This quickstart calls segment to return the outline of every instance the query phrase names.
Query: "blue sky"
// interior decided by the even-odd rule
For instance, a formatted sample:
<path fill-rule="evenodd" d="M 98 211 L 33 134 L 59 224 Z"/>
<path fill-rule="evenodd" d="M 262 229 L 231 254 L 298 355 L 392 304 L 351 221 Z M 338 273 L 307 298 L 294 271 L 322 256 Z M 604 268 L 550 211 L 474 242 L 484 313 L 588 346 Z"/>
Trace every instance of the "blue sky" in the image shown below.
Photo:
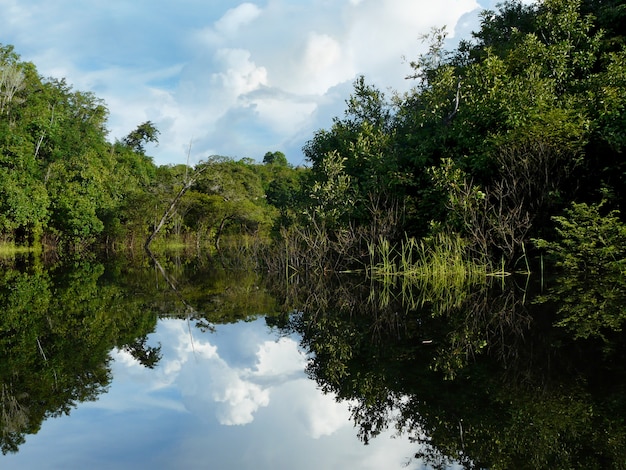
<path fill-rule="evenodd" d="M 418 38 L 435 26 L 447 26 L 452 42 L 467 35 L 478 26 L 478 12 L 483 8 L 494 8 L 496 0 L 269 0 L 244 2 L 229 0 L 154 0 L 81 0 L 0 0 L 1 25 L 0 44 L 13 44 L 23 60 L 33 61 L 41 75 L 65 79 L 79 91 L 92 91 L 106 102 L 110 112 L 109 125 L 111 140 L 121 138 L 147 119 L 155 123 L 161 132 L 159 146 L 147 149 L 157 164 L 185 163 L 191 142 L 191 165 L 212 154 L 261 160 L 266 151 L 282 150 L 293 165 L 304 163 L 301 148 L 317 129 L 329 127 L 333 116 L 341 115 L 354 78 L 361 74 L 380 88 L 404 91 L 411 85 L 404 78 L 410 71 L 406 61 L 416 58 L 425 48 Z"/>

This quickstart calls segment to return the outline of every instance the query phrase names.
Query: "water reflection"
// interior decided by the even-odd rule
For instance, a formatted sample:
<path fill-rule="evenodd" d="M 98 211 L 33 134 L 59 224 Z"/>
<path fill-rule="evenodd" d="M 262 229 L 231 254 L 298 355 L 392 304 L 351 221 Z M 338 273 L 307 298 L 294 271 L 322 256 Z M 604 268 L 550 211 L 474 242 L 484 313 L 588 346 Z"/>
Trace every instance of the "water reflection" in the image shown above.
<path fill-rule="evenodd" d="M 227 269 L 217 260 L 140 256 L 136 259 L 76 260 L 44 267 L 34 262 L 6 266 L 0 277 L 0 375 L 2 468 L 328 468 L 458 468 L 623 468 L 626 464 L 626 344 L 623 331 L 625 282 L 623 277 L 586 280 L 583 288 L 573 277 L 560 276 L 534 295 L 532 282 L 525 278 L 466 286 L 452 293 L 429 286 L 388 286 L 361 277 L 265 278 L 247 269 Z"/>
<path fill-rule="evenodd" d="M 169 272 L 166 277 L 165 268 L 148 257 L 141 257 L 133 263 L 120 259 L 107 260 L 107 264 L 91 259 L 64 260 L 45 268 L 39 263 L 27 263 L 20 260 L 6 267 L 0 275 L 0 302 L 3 314 L 0 318 L 0 397 L 1 401 L 0 444 L 3 453 L 17 452 L 28 434 L 35 434 L 45 419 L 69 414 L 78 403 L 95 400 L 108 389 L 112 378 L 110 365 L 112 348 L 116 348 L 145 368 L 155 368 L 162 358 L 161 344 L 147 345 L 147 335 L 154 331 L 158 317 L 185 317 L 187 326 L 211 331 L 213 323 L 228 323 L 272 311 L 272 299 L 259 285 L 257 276 L 249 272 L 226 273 L 218 269 L 207 270 L 200 283 L 192 283 L 190 278 L 201 273 L 200 260 L 182 262 L 177 258 L 167 258 L 164 263 Z"/>
<path fill-rule="evenodd" d="M 297 337 L 282 337 L 268 328 L 263 319 L 245 323 L 217 326 L 213 334 L 188 329 L 187 320 L 167 319 L 159 322 L 155 332 L 149 336 L 149 345 L 161 344 L 162 358 L 153 370 L 148 370 L 125 351 L 115 350 L 110 369 L 114 378 L 108 392 L 95 402 L 81 405 L 68 417 L 47 421 L 38 434 L 29 438 L 18 454 L 5 456 L 2 468 L 300 468 L 332 468 L 335 464 L 345 468 L 402 468 L 403 456 L 410 454 L 411 443 L 405 440 L 387 439 L 365 449 L 355 438 L 346 404 L 338 404 L 331 395 L 324 395 L 303 373 L 305 358 L 299 348 Z"/>
<path fill-rule="evenodd" d="M 3 468 L 232 468 L 326 468 L 336 465 L 355 468 L 402 468 L 413 445 L 405 439 L 387 439 L 366 448 L 355 438 L 347 403 L 337 403 L 332 394 L 325 394 L 303 373 L 307 360 L 300 346 L 300 338 L 268 326 L 278 306 L 257 275 L 246 271 L 227 272 L 206 260 L 159 259 L 168 276 L 167 283 L 161 271 L 147 258 L 128 263 L 120 260 L 71 262 L 46 268 L 28 265 L 21 270 L 6 270 L 0 284 L 0 294 L 6 314 L 2 319 L 2 416 Z"/>
<path fill-rule="evenodd" d="M 110 385 L 109 352 L 113 346 L 127 345 L 151 331 L 156 323 L 156 318 L 143 308 L 139 299 L 124 299 L 123 291 L 115 285 L 100 285 L 100 279 L 104 271 L 103 265 L 77 261 L 70 270 L 45 270 L 38 266 L 32 266 L 22 270 L 8 269 L 0 273 L 0 303 L 3 313 L 0 317 L 0 351 L 1 356 L 0 383 L 2 420 L 0 424 L 0 446 L 3 452 L 16 452 L 25 439 L 26 434 L 36 433 L 44 420 L 66 414 L 78 403 L 96 399 Z"/>
<path fill-rule="evenodd" d="M 626 464 L 626 427 L 625 360 L 626 344 L 616 312 L 624 313 L 623 304 L 607 306 L 625 280 L 600 279 L 602 287 L 609 283 L 612 296 L 603 296 L 600 290 L 582 285 L 572 288 L 572 279 L 561 278 L 537 298 L 528 282 L 511 279 L 502 284 L 472 286 L 454 300 L 429 290 L 379 299 L 376 295 L 389 287 L 368 283 L 350 283 L 343 279 L 320 288 L 318 278 L 314 289 L 303 289 L 300 285 L 288 286 L 285 301 L 302 306 L 296 314 L 284 319 L 283 329 L 303 334 L 302 344 L 312 358 L 306 371 L 324 389 L 351 403 L 351 414 L 361 439 L 367 443 L 386 430 L 396 429 L 416 443 L 415 456 L 436 468 L 446 468 L 458 461 L 466 468 L 623 468 Z M 589 332 L 589 319 L 603 325 L 602 334 L 580 336 L 580 331 Z M 590 291 L 603 310 L 581 308 Z M 561 299 L 565 286 L 570 297 Z M 613 328 L 607 328 L 604 312 Z"/>

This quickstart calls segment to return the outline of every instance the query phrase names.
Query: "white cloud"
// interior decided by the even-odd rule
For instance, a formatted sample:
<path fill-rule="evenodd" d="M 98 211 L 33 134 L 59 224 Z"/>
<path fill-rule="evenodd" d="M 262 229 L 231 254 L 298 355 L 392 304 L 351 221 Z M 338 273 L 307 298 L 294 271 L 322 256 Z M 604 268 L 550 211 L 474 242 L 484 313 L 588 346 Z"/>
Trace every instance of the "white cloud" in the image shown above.
<path fill-rule="evenodd" d="M 183 406 L 186 411 L 227 426 L 252 424 L 259 409 L 270 406 L 274 396 L 277 392 L 278 401 L 274 407 L 283 407 L 288 403 L 288 416 L 292 419 L 297 416 L 305 433 L 315 439 L 330 435 L 345 427 L 350 427 L 350 416 L 347 403 L 338 403 L 332 395 L 322 394 L 316 387 L 315 383 L 305 378 L 304 371 L 307 360 L 294 339 L 283 338 L 273 341 L 247 336 L 240 340 L 250 346 L 252 341 L 257 341 L 254 354 L 244 364 L 233 365 L 221 355 L 219 347 L 211 342 L 211 335 L 199 335 L 194 329 L 190 332 L 184 320 L 160 320 L 158 331 L 150 340 L 161 342 L 163 358 L 153 371 L 142 367 L 125 351 L 115 351 L 114 373 L 118 382 L 126 377 L 146 383 L 147 395 L 129 400 L 119 405 L 124 409 L 137 403 L 171 409 Z M 159 396 L 168 390 L 181 397 L 181 402 L 174 404 L 171 399 Z"/>
<path fill-rule="evenodd" d="M 351 11 L 355 12 L 346 18 L 347 27 L 346 46 L 350 50 L 357 70 L 362 71 L 383 86 L 402 88 L 407 86 L 404 76 L 408 73 L 402 63 L 402 57 L 415 58 L 425 47 L 419 40 L 420 36 L 428 32 L 434 27 L 447 26 L 452 32 L 459 17 L 465 13 L 475 10 L 478 6 L 475 0 L 442 0 L 437 2 L 394 0 L 383 0 L 378 2 L 363 2 Z"/>
<path fill-rule="evenodd" d="M 309 435 L 314 439 L 318 439 L 323 436 L 330 436 L 342 428 L 350 425 L 350 412 L 346 403 L 338 403 L 332 395 L 322 394 L 318 390 L 306 403 L 304 409 L 304 415 L 308 428 Z"/>
<path fill-rule="evenodd" d="M 219 49 L 216 54 L 216 59 L 222 71 L 212 74 L 211 84 L 216 86 L 224 92 L 230 92 L 234 99 L 239 97 L 257 89 L 262 85 L 267 85 L 267 72 L 265 68 L 257 66 L 254 62 L 250 60 L 250 52 L 243 49 Z"/>
<path fill-rule="evenodd" d="M 257 362 L 254 375 L 262 377 L 283 377 L 288 376 L 297 372 L 302 372 L 306 364 L 306 360 L 304 356 L 298 349 L 298 345 L 294 340 L 287 338 L 282 338 L 276 342 L 266 341 L 259 346 L 257 354 Z"/>
<path fill-rule="evenodd" d="M 192 163 L 212 153 L 260 158 L 267 150 L 286 150 L 267 145 L 285 145 L 294 154 L 313 133 L 320 122 L 329 122 L 333 116 L 319 116 L 320 104 L 360 74 L 383 90 L 389 87 L 404 89 L 410 85 L 403 78 L 410 72 L 401 57 L 414 58 L 425 48 L 417 39 L 432 27 L 446 25 L 452 33 L 460 17 L 469 25 L 479 5 L 476 0 L 352 0 L 341 2 L 319 0 L 251 2 L 183 0 L 177 3 L 155 5 L 145 0 L 133 2 L 87 0 L 78 7 L 70 1 L 46 2 L 39 0 L 0 0 L 0 8 L 7 13 L 3 28 L 3 40 L 14 45 L 24 59 L 33 61 L 44 76 L 65 77 L 80 90 L 92 90 L 107 101 L 110 113 L 111 138 L 121 138 L 143 121 L 152 120 L 161 130 L 159 147 L 147 149 L 161 163 L 185 162 L 187 145 L 193 138 Z M 346 96 L 335 97 L 333 106 L 324 105 L 324 112 L 341 114 Z M 272 96 L 258 96 L 260 90 L 272 90 Z M 296 164 L 301 161 L 300 155 L 288 155 Z M 225 118 L 239 118 L 228 127 Z"/>
<path fill-rule="evenodd" d="M 271 98 L 251 99 L 251 102 L 255 105 L 255 110 L 264 123 L 277 134 L 288 135 L 304 125 L 308 120 L 317 107 L 317 103 L 313 101 L 306 101 L 302 102 L 283 99 Z"/>
<path fill-rule="evenodd" d="M 212 410 L 221 425 L 240 425 L 252 422 L 257 408 L 269 405 L 269 391 L 247 379 L 250 371 L 230 366 L 219 354 L 218 348 L 203 338 L 193 338 L 193 332 L 188 331 L 182 321 L 168 327 L 174 334 L 172 338 L 174 354 L 163 361 L 162 373 L 170 378 L 166 381 L 179 390 L 185 405 L 191 412 L 206 416 Z"/>
<path fill-rule="evenodd" d="M 302 93 L 313 93 L 322 95 L 331 87 L 354 76 L 350 63 L 344 55 L 341 44 L 330 35 L 311 32 L 306 44 L 301 65 L 295 70 L 300 78 L 300 83 L 294 82 L 291 87 L 291 91 L 296 91 Z"/>
<path fill-rule="evenodd" d="M 270 395 L 269 391 L 254 383 L 244 379 L 235 371 L 222 370 L 222 375 L 214 376 L 215 381 L 213 384 L 214 391 L 211 397 L 218 404 L 217 411 L 217 417 L 221 425 L 241 425 L 251 423 L 254 419 L 254 414 L 259 408 L 268 406 L 270 401 Z M 215 370 L 211 370 L 212 374 L 220 373 Z"/>
<path fill-rule="evenodd" d="M 124 351 L 117 351 L 112 354 L 115 359 L 114 370 L 117 379 L 128 377 L 134 380 L 150 381 L 145 398 L 136 398 L 141 402 L 153 404 L 159 401 L 158 395 L 165 390 L 177 390 L 186 409 L 190 412 L 209 419 L 216 419 L 221 425 L 242 425 L 251 423 L 258 409 L 269 405 L 273 387 L 287 380 L 292 380 L 294 374 L 302 375 L 306 360 L 298 350 L 297 342 L 284 337 L 278 341 L 264 341 L 257 345 L 253 363 L 242 366 L 231 365 L 220 354 L 219 348 L 210 342 L 211 336 L 199 334 L 193 330 L 189 331 L 187 323 L 180 320 L 162 320 L 152 340 L 161 342 L 163 357 L 154 370 L 148 370 L 140 366 L 130 354 Z M 172 408 L 170 401 L 163 399 L 163 407 Z"/>
<path fill-rule="evenodd" d="M 314 382 L 306 378 L 303 369 L 305 360 L 294 337 L 275 339 L 263 321 L 219 326 L 215 334 L 201 333 L 180 320 L 159 320 L 156 333 L 149 337 L 149 344 L 161 343 L 163 358 L 153 371 L 140 367 L 129 354 L 122 351 L 115 352 L 112 365 L 113 381 L 109 391 L 96 402 L 80 404 L 69 416 L 47 420 L 38 434 L 30 437 L 18 454 L 6 457 L 11 468 L 71 467 L 108 468 L 112 465 L 120 467 L 205 468 L 208 454 L 215 468 L 296 468 L 307 470 L 320 468 L 403 469 L 418 446 L 405 437 L 391 438 L 396 431 L 389 429 L 365 446 L 356 438 L 356 430 L 350 420 L 347 403 L 337 403 L 332 395 L 323 395 Z M 407 468 L 421 468 L 418 461 Z"/>
<path fill-rule="evenodd" d="M 239 32 L 240 28 L 250 23 L 260 15 L 261 9 L 253 3 L 244 3 L 227 11 L 222 18 L 215 23 L 215 29 L 219 32 L 226 35 L 232 35 Z"/>
<path fill-rule="evenodd" d="M 194 47 L 194 43 L 198 41 L 207 47 L 218 47 L 227 41 L 235 38 L 242 32 L 242 28 L 246 27 L 261 15 L 262 11 L 259 7 L 251 3 L 244 3 L 234 8 L 227 10 L 222 17 L 215 21 L 213 25 L 201 29 L 195 32 L 191 36 L 192 38 L 189 43 L 190 47 Z"/>
<path fill-rule="evenodd" d="M 116 362 L 122 365 L 127 368 L 140 369 L 142 368 L 141 364 L 128 352 L 124 350 L 119 350 L 117 349 L 112 352 L 112 356 Z"/>

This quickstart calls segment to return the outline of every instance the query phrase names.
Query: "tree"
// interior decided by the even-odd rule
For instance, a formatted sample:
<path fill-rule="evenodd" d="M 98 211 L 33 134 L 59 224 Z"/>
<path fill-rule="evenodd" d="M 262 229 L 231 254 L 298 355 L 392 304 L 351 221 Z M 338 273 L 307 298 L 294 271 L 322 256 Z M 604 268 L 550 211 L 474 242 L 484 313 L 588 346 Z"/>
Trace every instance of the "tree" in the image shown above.
<path fill-rule="evenodd" d="M 266 191 L 266 196 L 267 202 L 278 209 L 280 213 L 280 219 L 279 224 L 286 227 L 295 222 L 299 211 L 305 209 L 301 207 L 303 199 L 302 181 L 305 174 L 303 171 L 289 169 L 289 171 L 278 175 L 270 182 Z"/>
<path fill-rule="evenodd" d="M 145 242 L 145 247 L 147 250 L 155 237 L 163 227 L 166 222 L 170 219 L 175 212 L 178 204 L 181 199 L 185 194 L 195 183 L 202 173 L 209 167 L 209 163 L 205 162 L 196 166 L 190 175 L 185 167 L 185 178 L 176 194 L 166 206 L 160 219 L 154 226 L 152 231 Z"/>
<path fill-rule="evenodd" d="M 395 133 L 392 105 L 379 90 L 365 82 L 362 76 L 355 80 L 353 94 L 346 102 L 347 108 L 342 119 L 336 117 L 330 130 L 320 130 L 305 144 L 303 151 L 311 166 L 311 193 L 314 213 L 318 208 L 320 214 L 330 216 L 332 223 L 345 228 L 351 223 L 358 225 L 376 224 L 382 214 L 394 214 L 404 194 L 400 181 L 402 177 L 399 173 L 394 149 Z"/>
<path fill-rule="evenodd" d="M 284 153 L 279 151 L 273 152 L 268 152 L 264 155 L 263 159 L 263 163 L 268 165 L 288 166 L 288 162 L 286 157 Z"/>
<path fill-rule="evenodd" d="M 33 241 L 41 235 L 49 217 L 48 211 L 50 202 L 45 186 L 42 182 L 29 178 L 29 175 L 18 171 L 10 171 L 0 166 L 0 233 L 11 234 L 20 241 L 25 241 L 29 238 Z"/>
<path fill-rule="evenodd" d="M 229 227 L 237 228 L 240 233 L 252 232 L 256 234 L 270 229 L 275 215 L 272 207 L 267 205 L 265 193 L 261 179 L 254 166 L 244 161 L 235 161 L 224 157 L 217 159 L 208 172 L 205 172 L 194 187 L 195 191 L 205 194 L 209 198 L 203 198 L 203 204 L 210 204 L 208 212 L 212 221 L 209 225 L 214 229 L 214 245 L 219 248 L 221 238 Z"/>
<path fill-rule="evenodd" d="M 153 143 L 158 144 L 158 135 L 161 133 L 151 121 L 146 121 L 138 126 L 136 129 L 131 132 L 123 139 L 123 143 L 137 153 L 144 154 L 145 150 L 144 146 L 148 143 Z"/>

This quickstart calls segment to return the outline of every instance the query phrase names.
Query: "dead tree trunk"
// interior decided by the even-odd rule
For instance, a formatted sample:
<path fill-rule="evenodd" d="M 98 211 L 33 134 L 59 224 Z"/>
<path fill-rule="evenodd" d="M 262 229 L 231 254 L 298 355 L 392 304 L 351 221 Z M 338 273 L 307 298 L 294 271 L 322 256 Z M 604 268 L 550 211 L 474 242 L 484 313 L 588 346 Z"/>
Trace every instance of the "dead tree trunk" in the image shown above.
<path fill-rule="evenodd" d="M 150 244 L 161 229 L 174 212 L 178 203 L 183 196 L 193 185 L 202 172 L 208 168 L 208 164 L 199 169 L 197 169 L 193 175 L 187 179 L 183 186 L 164 212 L 159 222 L 145 242 L 145 248 L 148 249 Z"/>

